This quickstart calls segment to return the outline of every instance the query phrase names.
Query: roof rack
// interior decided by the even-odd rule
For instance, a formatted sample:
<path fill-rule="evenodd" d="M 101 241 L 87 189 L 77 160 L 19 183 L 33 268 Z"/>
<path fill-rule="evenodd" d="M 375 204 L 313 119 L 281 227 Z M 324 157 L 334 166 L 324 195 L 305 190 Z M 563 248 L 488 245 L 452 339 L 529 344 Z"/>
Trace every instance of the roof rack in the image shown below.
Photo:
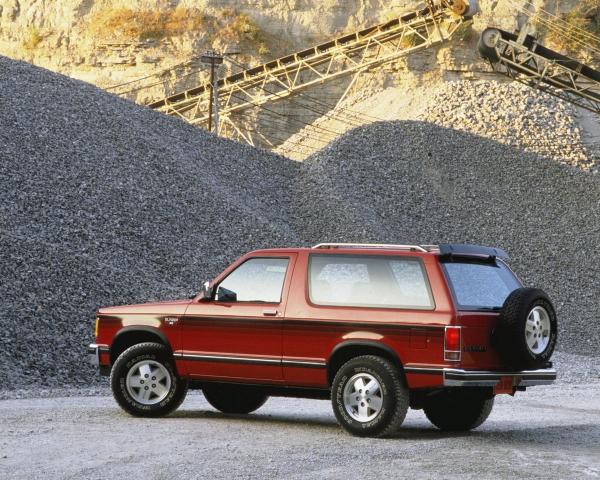
<path fill-rule="evenodd" d="M 347 248 L 361 248 L 384 249 L 405 250 L 421 252 L 428 252 L 431 251 L 419 245 L 409 245 L 387 244 L 352 243 L 320 243 L 312 247 L 314 249 L 324 249 Z M 436 248 L 438 247 L 436 246 L 429 245 L 425 247 Z"/>

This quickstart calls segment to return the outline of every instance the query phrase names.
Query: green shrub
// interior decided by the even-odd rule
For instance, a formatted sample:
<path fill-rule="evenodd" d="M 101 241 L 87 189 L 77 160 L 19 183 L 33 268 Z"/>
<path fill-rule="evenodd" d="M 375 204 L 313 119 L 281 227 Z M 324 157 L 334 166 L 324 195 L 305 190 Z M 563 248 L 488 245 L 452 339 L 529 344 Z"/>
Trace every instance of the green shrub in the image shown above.
<path fill-rule="evenodd" d="M 27 50 L 34 50 L 41 43 L 44 38 L 40 30 L 34 27 L 30 27 L 27 31 L 26 36 L 23 41 L 23 48 Z"/>
<path fill-rule="evenodd" d="M 218 39 L 225 43 L 241 43 L 248 44 L 257 50 L 260 55 L 266 55 L 270 53 L 267 40 L 261 30 L 248 14 L 238 12 L 231 8 L 224 8 L 215 17 L 206 15 L 197 8 L 179 7 L 172 9 L 145 10 L 126 8 L 104 9 L 92 15 L 88 23 L 88 32 L 97 39 L 115 39 L 125 41 L 137 41 L 149 39 L 159 39 L 180 36 L 189 32 L 203 30 L 208 32 L 213 39 Z"/>
<path fill-rule="evenodd" d="M 136 10 L 128 8 L 106 9 L 92 15 L 88 27 L 89 31 L 97 38 L 113 38 L 132 41 L 150 39 L 159 39 L 181 35 L 189 31 L 203 29 L 205 18 L 200 10 L 193 8 L 186 8 L 180 6 L 174 9 L 166 10 Z"/>
<path fill-rule="evenodd" d="M 215 36 L 225 43 L 245 43 L 255 47 L 260 55 L 266 55 L 270 53 L 267 41 L 262 31 L 247 13 L 240 13 L 231 8 L 225 8 L 220 12 L 217 29 Z"/>

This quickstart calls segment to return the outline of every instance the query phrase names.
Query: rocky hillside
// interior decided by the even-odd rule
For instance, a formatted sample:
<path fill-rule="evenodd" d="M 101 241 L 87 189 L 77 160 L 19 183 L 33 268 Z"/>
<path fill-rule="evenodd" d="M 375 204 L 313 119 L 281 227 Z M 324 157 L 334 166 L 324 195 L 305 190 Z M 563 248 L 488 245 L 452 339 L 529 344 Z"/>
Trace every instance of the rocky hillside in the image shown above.
<path fill-rule="evenodd" d="M 199 53 L 208 48 L 239 52 L 238 60 L 253 63 L 279 56 L 323 40 L 337 34 L 377 22 L 412 4 L 408 1 L 386 2 L 380 0 L 363 2 L 331 1 L 320 2 L 315 0 L 284 2 L 276 0 L 266 0 L 258 3 L 251 0 L 213 0 L 193 1 L 137 0 L 133 2 L 122 0 L 0 0 L 0 54 L 23 60 L 105 87 L 128 81 L 182 63 L 186 64 L 177 74 L 191 76 L 166 87 L 172 91 L 199 80 L 198 65 L 194 61 Z M 160 96 L 161 87 L 143 93 L 147 96 Z"/>
<path fill-rule="evenodd" d="M 144 103 L 196 85 L 207 79 L 206 67 L 199 62 L 199 54 L 210 48 L 235 55 L 221 67 L 219 75 L 239 71 L 239 65 L 255 65 L 360 28 L 393 18 L 407 11 L 422 7 L 417 0 L 295 0 L 284 2 L 277 0 L 134 0 L 0 0 L 0 54 L 19 59 L 83 80 L 139 103 Z M 380 98 L 375 95 L 383 91 L 390 108 L 378 116 L 383 119 L 417 118 L 413 115 L 394 116 L 393 112 L 404 111 L 428 96 L 432 90 L 447 82 L 490 78 L 490 67 L 479 58 L 476 47 L 479 33 L 490 24 L 513 31 L 526 18 L 518 9 L 528 5 L 546 10 L 565 18 L 575 26 L 585 25 L 592 29 L 599 25 L 600 3 L 596 0 L 517 0 L 511 1 L 479 0 L 481 12 L 470 26 L 460 30 L 450 42 L 423 50 L 359 75 L 348 93 L 352 101 Z M 272 115 L 253 109 L 244 112 L 241 127 L 261 133 L 264 146 L 277 145 L 321 117 L 323 108 L 306 107 L 303 98 L 278 102 L 275 107 L 285 118 L 271 119 Z M 309 91 L 321 105 L 336 105 L 353 79 L 348 75 Z M 569 44 L 563 37 L 535 20 L 530 27 L 549 45 L 564 50 L 574 49 L 589 62 L 594 60 L 580 43 Z M 315 150 L 312 145 L 304 148 L 287 145 L 279 151 L 294 158 L 302 158 Z M 581 126 L 582 136 L 598 142 L 596 121 L 585 121 Z M 332 131 L 341 132 L 366 122 L 357 118 Z M 317 128 L 320 148 L 332 139 L 321 129 Z"/>
<path fill-rule="evenodd" d="M 308 0 L 283 2 L 279 0 L 199 0 L 0 0 L 0 54 L 19 59 L 95 84 L 103 88 L 126 82 L 178 65 L 178 70 L 162 76 L 154 87 L 147 90 L 130 92 L 130 97 L 142 101 L 197 83 L 202 77 L 197 60 L 198 54 L 209 47 L 237 53 L 237 61 L 256 64 L 347 32 L 391 18 L 421 5 L 414 0 Z M 403 73 L 381 80 L 388 83 L 432 71 L 450 71 L 468 75 L 480 63 L 473 47 L 476 36 L 466 32 L 462 44 L 417 55 L 408 62 L 400 61 L 394 69 Z M 475 21 L 475 33 L 491 23 L 513 30 L 519 17 L 512 2 L 479 0 L 482 12 Z M 534 0 L 533 4 L 554 11 L 568 12 L 576 1 Z M 513 4 L 526 5 L 525 0 L 516 0 Z"/>

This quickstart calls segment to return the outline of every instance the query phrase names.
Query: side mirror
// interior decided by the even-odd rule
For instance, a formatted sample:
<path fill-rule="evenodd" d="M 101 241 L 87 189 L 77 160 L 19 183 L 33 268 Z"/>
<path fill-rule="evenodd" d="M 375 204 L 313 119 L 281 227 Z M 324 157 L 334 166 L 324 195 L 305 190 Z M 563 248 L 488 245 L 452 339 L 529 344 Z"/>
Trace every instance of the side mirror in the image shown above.
<path fill-rule="evenodd" d="M 219 287 L 217 291 L 217 301 L 222 302 L 236 302 L 237 300 L 237 296 L 236 292 L 227 289 L 222 287 Z"/>
<path fill-rule="evenodd" d="M 202 286 L 200 290 L 199 295 L 200 300 L 204 300 L 204 301 L 212 299 L 213 289 L 210 281 L 205 281 L 202 285 Z"/>

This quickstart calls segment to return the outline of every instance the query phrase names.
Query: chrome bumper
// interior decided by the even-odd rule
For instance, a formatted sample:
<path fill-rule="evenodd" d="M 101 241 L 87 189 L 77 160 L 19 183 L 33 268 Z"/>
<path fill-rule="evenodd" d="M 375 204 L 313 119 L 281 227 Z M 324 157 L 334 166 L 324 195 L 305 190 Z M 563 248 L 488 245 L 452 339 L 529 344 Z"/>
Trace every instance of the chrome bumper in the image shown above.
<path fill-rule="evenodd" d="M 553 384 L 557 377 L 557 372 L 553 369 L 543 369 L 512 372 L 477 371 L 447 368 L 443 368 L 443 382 L 444 386 L 470 386 L 493 387 L 497 385 L 501 380 L 511 377 L 513 385 L 522 387 Z"/>
<path fill-rule="evenodd" d="M 100 363 L 99 360 L 100 347 L 96 344 L 90 344 L 87 349 L 88 353 L 88 358 L 90 363 L 95 366 L 99 366 Z"/>

